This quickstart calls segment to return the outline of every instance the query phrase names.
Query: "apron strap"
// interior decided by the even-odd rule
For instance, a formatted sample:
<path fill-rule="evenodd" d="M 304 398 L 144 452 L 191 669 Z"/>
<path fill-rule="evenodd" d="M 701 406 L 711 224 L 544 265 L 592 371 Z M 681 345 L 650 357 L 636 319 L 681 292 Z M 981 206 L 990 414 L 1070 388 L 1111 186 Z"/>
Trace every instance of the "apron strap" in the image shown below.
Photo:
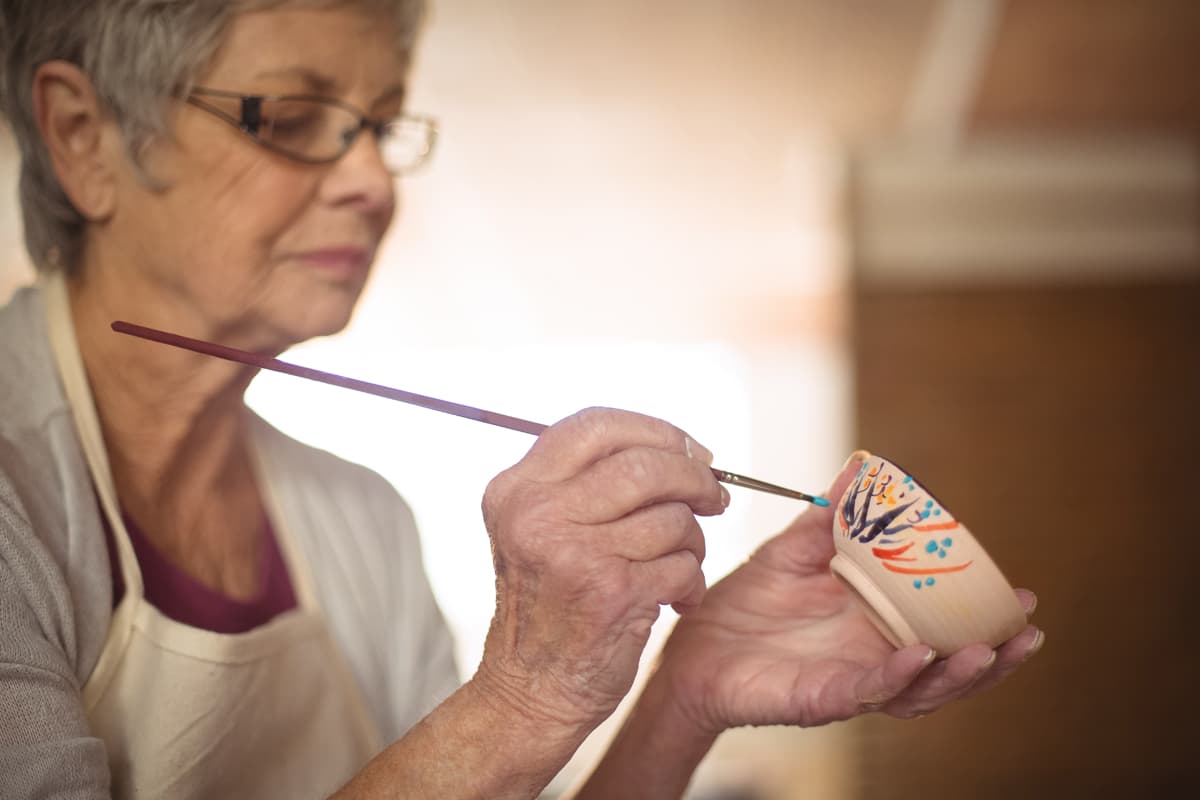
<path fill-rule="evenodd" d="M 91 476 L 104 514 L 113 532 L 126 593 L 140 598 L 143 593 L 143 583 L 129 536 L 123 521 L 100 424 L 78 346 L 71 314 L 66 279 L 61 270 L 56 270 L 43 278 L 42 288 L 51 349 Z"/>

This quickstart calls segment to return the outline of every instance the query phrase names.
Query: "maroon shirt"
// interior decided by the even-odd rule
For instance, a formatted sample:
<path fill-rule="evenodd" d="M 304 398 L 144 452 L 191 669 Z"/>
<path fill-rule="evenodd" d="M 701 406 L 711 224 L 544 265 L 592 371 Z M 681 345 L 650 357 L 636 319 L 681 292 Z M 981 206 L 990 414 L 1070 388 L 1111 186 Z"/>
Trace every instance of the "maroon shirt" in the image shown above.
<path fill-rule="evenodd" d="M 268 520 L 264 520 L 259 563 L 258 592 L 247 602 L 231 598 L 202 584 L 175 565 L 145 537 L 131 519 L 123 517 L 142 576 L 146 600 L 169 618 L 189 626 L 224 634 L 244 633 L 266 623 L 281 613 L 296 607 L 297 603 L 288 571 L 274 531 Z M 114 583 L 114 608 L 123 596 L 125 589 L 112 533 L 106 519 L 105 528 Z"/>

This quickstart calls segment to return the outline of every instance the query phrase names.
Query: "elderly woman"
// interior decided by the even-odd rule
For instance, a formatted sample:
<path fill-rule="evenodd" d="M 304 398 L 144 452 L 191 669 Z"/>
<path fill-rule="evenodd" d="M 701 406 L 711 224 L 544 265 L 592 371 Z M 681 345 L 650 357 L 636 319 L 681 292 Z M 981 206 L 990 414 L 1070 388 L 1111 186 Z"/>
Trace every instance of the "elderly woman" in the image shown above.
<path fill-rule="evenodd" d="M 421 10 L 419 0 L 300 1 L 262 0 L 19 0 L 4 4 L 4 109 L 22 149 L 20 193 L 28 247 L 42 279 L 0 311 L 0 794 L 6 797 L 534 797 L 627 691 L 662 603 L 684 613 L 639 701 L 581 797 L 677 797 L 718 733 L 734 725 L 817 725 L 872 710 L 910 717 L 997 682 L 1038 648 L 1042 636 L 1032 626 L 1001 647 L 972 646 L 934 664 L 930 647 L 891 648 L 828 572 L 830 511 L 813 508 L 710 591 L 701 572 L 705 544 L 695 516 L 719 514 L 730 500 L 709 469 L 709 451 L 668 423 L 630 413 L 590 409 L 550 427 L 521 461 L 492 481 L 482 501 L 497 570 L 497 605 L 482 661 L 464 685 L 455 676 L 450 638 L 425 578 L 411 514 L 389 486 L 368 471 L 290 440 L 247 411 L 242 399 L 253 370 L 112 334 L 110 321 L 128 319 L 268 354 L 343 328 L 352 313 L 396 206 L 394 177 L 424 160 L 434 139 L 432 122 L 405 110 L 406 76 Z M 830 487 L 841 492 L 862 455 Z"/>

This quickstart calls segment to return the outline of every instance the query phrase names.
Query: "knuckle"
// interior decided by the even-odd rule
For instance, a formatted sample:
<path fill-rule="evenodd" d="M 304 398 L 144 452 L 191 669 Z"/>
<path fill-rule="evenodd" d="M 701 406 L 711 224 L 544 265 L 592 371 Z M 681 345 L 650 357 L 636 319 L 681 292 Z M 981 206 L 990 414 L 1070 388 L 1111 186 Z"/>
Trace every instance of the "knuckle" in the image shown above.
<path fill-rule="evenodd" d="M 705 549 L 703 532 L 692 509 L 686 503 L 679 501 L 672 501 L 657 505 L 651 509 L 646 520 L 647 535 L 655 535 L 657 539 L 663 537 L 672 549 L 682 549 L 692 552 L 698 560 L 703 561 Z"/>
<path fill-rule="evenodd" d="M 534 564 L 543 562 L 552 540 L 558 539 L 564 523 L 556 523 L 553 497 L 539 485 L 515 481 L 510 474 L 502 473 L 489 483 L 481 503 L 485 525 L 496 552 L 515 562 Z"/>
<path fill-rule="evenodd" d="M 609 437 L 613 424 L 613 410 L 601 407 L 589 407 L 578 412 L 573 418 L 575 424 L 580 430 L 581 435 L 590 443 L 598 443 Z"/>
<path fill-rule="evenodd" d="M 592 577 L 589 583 L 594 588 L 593 597 L 606 608 L 611 609 L 616 608 L 612 602 L 614 598 L 627 598 L 632 596 L 634 588 L 631 575 L 627 570 L 619 569 L 606 569 Z"/>
<path fill-rule="evenodd" d="M 576 552 L 577 544 L 572 537 L 564 535 L 563 526 L 549 521 L 539 507 L 542 503 L 536 503 L 529 513 L 512 526 L 506 537 L 509 547 L 514 555 L 526 563 L 544 565 L 546 569 L 561 573 L 565 571 L 563 565 L 581 557 Z"/>
<path fill-rule="evenodd" d="M 701 566 L 696 554 L 689 550 L 681 550 L 671 555 L 669 566 L 670 573 L 674 579 L 682 583 L 688 583 L 694 580 L 701 571 Z"/>
<path fill-rule="evenodd" d="M 514 481 L 511 468 L 501 472 L 492 478 L 485 487 L 481 503 L 485 519 L 498 514 L 512 492 Z"/>
<path fill-rule="evenodd" d="M 617 625 L 628 618 L 630 609 L 638 605 L 637 588 L 628 571 L 610 568 L 577 574 L 573 585 L 577 612 L 592 625 L 602 629 Z"/>
<path fill-rule="evenodd" d="M 602 441 L 613 434 L 614 430 L 620 427 L 631 428 L 635 426 L 649 432 L 647 439 L 655 448 L 682 451 L 685 435 L 683 431 L 666 421 L 659 418 L 631 411 L 599 406 L 593 406 L 581 410 L 570 418 L 592 442 Z"/>
<path fill-rule="evenodd" d="M 688 549 L 693 553 L 700 565 L 702 565 L 706 556 L 706 540 L 701 529 L 693 518 L 693 528 L 687 544 Z"/>
<path fill-rule="evenodd" d="M 637 488 L 645 485 L 655 474 L 658 470 L 658 465 L 650 450 L 643 448 L 633 448 L 622 452 L 619 457 L 618 465 L 620 478 L 630 484 L 631 488 Z"/>
<path fill-rule="evenodd" d="M 685 441 L 688 437 L 683 431 L 672 424 L 662 419 L 652 418 L 651 422 L 655 427 L 662 449 L 681 452 L 686 452 Z"/>
<path fill-rule="evenodd" d="M 679 529 L 691 532 L 699 532 L 699 525 L 696 519 L 693 511 L 686 503 L 680 502 L 671 502 L 668 510 L 673 525 Z"/>
<path fill-rule="evenodd" d="M 507 555 L 509 559 L 526 566 L 547 565 L 550 561 L 541 545 L 540 538 L 526 527 L 519 527 L 514 529 L 510 535 L 505 538 L 503 542 L 498 543 L 497 548 Z"/>
<path fill-rule="evenodd" d="M 569 537 L 564 540 L 557 540 L 549 547 L 547 540 L 537 537 L 526 537 L 523 541 L 525 548 L 531 555 L 535 555 L 544 566 L 545 572 L 567 586 L 585 585 L 590 582 L 589 571 L 585 565 L 588 560 L 577 543 Z"/>
<path fill-rule="evenodd" d="M 656 517 L 655 523 L 659 528 L 674 533 L 677 541 L 688 541 L 702 531 L 690 506 L 681 501 L 672 501 L 658 505 L 655 509 Z"/>
<path fill-rule="evenodd" d="M 639 414 L 637 415 L 652 435 L 651 440 L 655 448 L 672 452 L 682 453 L 687 452 L 685 441 L 688 437 L 681 429 L 663 419 Z"/>

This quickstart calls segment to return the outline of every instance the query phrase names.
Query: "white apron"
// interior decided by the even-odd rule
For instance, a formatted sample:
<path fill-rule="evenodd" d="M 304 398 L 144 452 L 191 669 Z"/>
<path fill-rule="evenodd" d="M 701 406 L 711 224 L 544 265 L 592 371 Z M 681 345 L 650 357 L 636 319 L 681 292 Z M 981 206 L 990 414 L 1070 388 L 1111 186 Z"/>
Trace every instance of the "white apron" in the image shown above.
<path fill-rule="evenodd" d="M 308 568 L 274 500 L 269 474 L 257 463 L 257 477 L 297 595 L 298 607 L 251 631 L 232 635 L 197 629 L 165 617 L 144 599 L 140 570 L 121 515 L 96 412 L 74 334 L 64 278 L 52 276 L 44 285 L 52 349 L 104 514 L 113 533 L 126 592 L 116 609 L 98 661 L 83 690 L 83 702 L 93 733 L 107 745 L 114 798 L 324 798 L 345 783 L 380 749 L 379 736 L 367 713 L 358 686 L 331 637 L 316 600 Z"/>

